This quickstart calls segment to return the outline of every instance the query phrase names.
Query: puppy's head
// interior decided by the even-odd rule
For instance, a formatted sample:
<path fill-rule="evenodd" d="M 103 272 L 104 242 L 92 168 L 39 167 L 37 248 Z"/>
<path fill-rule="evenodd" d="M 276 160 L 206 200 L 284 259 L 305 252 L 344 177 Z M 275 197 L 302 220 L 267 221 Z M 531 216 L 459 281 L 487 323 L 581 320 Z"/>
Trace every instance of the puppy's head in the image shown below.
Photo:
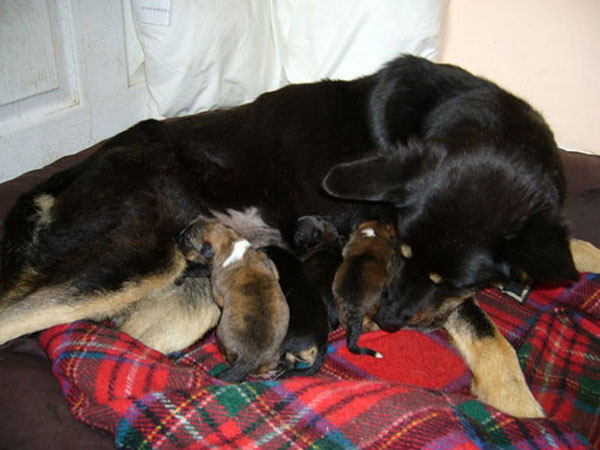
<path fill-rule="evenodd" d="M 215 259 L 225 254 L 232 246 L 234 242 L 240 238 L 234 230 L 214 220 L 198 220 L 187 227 L 181 232 L 178 238 L 178 245 L 184 255 L 188 260 L 208 265 Z"/>
<path fill-rule="evenodd" d="M 305 250 L 311 249 L 315 247 L 328 245 L 335 246 L 340 246 L 340 237 L 338 231 L 332 223 L 319 216 L 303 216 L 297 220 L 296 227 L 294 234 L 294 245 L 300 249 Z"/>
<path fill-rule="evenodd" d="M 399 148 L 397 153 L 334 166 L 324 180 L 323 185 L 327 193 L 340 198 L 388 203 L 397 209 L 398 257 L 395 275 L 384 293 L 379 310 L 373 319 L 381 328 L 392 331 L 403 326 L 432 327 L 440 325 L 454 308 L 471 293 L 495 282 L 511 279 L 520 280 L 523 273 L 536 280 L 563 282 L 577 277 L 568 244 L 568 234 L 561 218 L 559 188 L 543 169 L 534 174 L 511 161 L 485 149 L 450 155 L 440 144 L 411 142 L 407 147 Z"/>
<path fill-rule="evenodd" d="M 353 234 L 353 237 L 357 239 L 367 239 L 373 237 L 378 237 L 390 242 L 390 243 L 395 242 L 396 238 L 396 232 L 393 225 L 384 223 L 377 221 L 368 221 L 360 224 L 357 228 Z"/>

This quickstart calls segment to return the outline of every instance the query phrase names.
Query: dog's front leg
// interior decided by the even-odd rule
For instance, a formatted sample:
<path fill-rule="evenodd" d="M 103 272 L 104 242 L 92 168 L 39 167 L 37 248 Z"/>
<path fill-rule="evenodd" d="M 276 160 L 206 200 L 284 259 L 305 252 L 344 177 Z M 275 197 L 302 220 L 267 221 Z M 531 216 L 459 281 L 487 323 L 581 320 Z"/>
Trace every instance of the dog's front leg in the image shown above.
<path fill-rule="evenodd" d="M 474 299 L 469 298 L 453 311 L 447 320 L 444 326 L 452 338 L 456 347 L 462 356 L 473 375 L 472 392 L 482 401 L 509 415 L 524 418 L 539 418 L 544 417 L 544 412 L 533 396 L 527 385 L 515 351 L 508 341 L 504 338 L 487 315 L 479 306 Z"/>

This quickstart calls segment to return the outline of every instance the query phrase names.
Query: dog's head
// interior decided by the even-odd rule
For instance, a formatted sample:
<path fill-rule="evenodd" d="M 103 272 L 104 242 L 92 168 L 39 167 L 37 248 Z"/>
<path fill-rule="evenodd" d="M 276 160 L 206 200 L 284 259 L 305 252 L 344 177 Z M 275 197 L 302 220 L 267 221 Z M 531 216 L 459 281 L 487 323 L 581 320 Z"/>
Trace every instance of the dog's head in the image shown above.
<path fill-rule="evenodd" d="M 402 326 L 423 327 L 438 326 L 457 305 L 472 292 L 498 282 L 526 277 L 548 281 L 563 281 L 575 279 L 577 275 L 568 246 L 568 234 L 560 215 L 560 197 L 550 177 L 542 171 L 535 173 L 487 148 L 450 153 L 440 143 L 412 141 L 395 152 L 367 159 L 333 166 L 323 181 L 323 187 L 331 195 L 340 198 L 393 204 L 397 212 L 398 259 L 396 275 L 384 293 L 379 311 L 374 319 L 384 330 L 395 330 Z"/>

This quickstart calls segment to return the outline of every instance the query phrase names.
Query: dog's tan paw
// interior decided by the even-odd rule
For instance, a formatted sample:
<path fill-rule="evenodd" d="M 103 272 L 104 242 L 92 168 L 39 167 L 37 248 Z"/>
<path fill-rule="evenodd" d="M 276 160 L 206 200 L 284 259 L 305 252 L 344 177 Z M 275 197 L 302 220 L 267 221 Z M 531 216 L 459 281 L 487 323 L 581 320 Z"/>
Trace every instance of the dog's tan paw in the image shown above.
<path fill-rule="evenodd" d="M 571 239 L 570 244 L 570 248 L 576 268 L 580 272 L 587 272 L 600 273 L 600 249 L 599 249 L 590 243 L 582 240 L 575 239 Z"/>
<path fill-rule="evenodd" d="M 494 407 L 507 414 L 521 418 L 540 418 L 545 417 L 544 411 L 533 396 L 527 384 L 522 371 L 519 365 L 516 353 L 513 347 L 498 333 L 495 337 L 482 339 L 475 344 L 477 350 L 471 357 L 472 362 L 473 382 L 471 388 L 472 392 L 482 401 Z"/>
<path fill-rule="evenodd" d="M 484 335 L 480 335 L 473 326 L 471 317 L 460 314 L 458 310 L 451 314 L 445 326 L 451 336 L 456 347 L 460 352 L 473 375 L 471 390 L 481 401 L 509 415 L 521 418 L 540 418 L 545 417 L 544 411 L 531 393 L 519 364 L 516 352 L 509 342 L 501 335 L 482 309 L 480 319 L 488 321 L 489 328 Z"/>
<path fill-rule="evenodd" d="M 478 397 L 483 402 L 505 413 L 515 417 L 524 418 L 541 418 L 545 417 L 545 413 L 533 396 L 524 381 L 513 378 L 508 380 L 501 379 L 505 377 L 493 377 L 492 379 L 473 381 L 471 388 L 472 393 Z"/>

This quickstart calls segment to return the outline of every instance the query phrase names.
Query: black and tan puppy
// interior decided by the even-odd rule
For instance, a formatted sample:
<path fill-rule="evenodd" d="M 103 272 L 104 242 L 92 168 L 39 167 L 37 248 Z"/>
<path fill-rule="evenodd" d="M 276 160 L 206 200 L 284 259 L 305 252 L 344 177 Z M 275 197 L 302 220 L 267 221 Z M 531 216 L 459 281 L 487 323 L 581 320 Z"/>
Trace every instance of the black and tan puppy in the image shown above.
<path fill-rule="evenodd" d="M 230 382 L 239 382 L 249 375 L 264 375 L 279 365 L 281 346 L 288 328 L 289 308 L 278 282 L 278 272 L 275 266 L 264 253 L 252 249 L 250 242 L 230 228 L 215 221 L 197 221 L 183 230 L 179 243 L 186 258 L 190 261 L 209 265 L 211 274 L 211 284 L 214 300 L 223 309 L 220 322 L 217 327 L 217 338 L 219 346 L 225 358 L 233 365 L 219 374 L 218 378 Z"/>
<path fill-rule="evenodd" d="M 318 216 L 303 216 L 297 220 L 294 236 L 294 246 L 302 262 L 304 271 L 321 296 L 322 301 L 326 307 L 329 324 L 332 330 L 338 327 L 339 321 L 331 287 L 336 271 L 342 262 L 342 240 L 334 224 Z"/>
<path fill-rule="evenodd" d="M 379 308 L 382 292 L 389 283 L 395 272 L 395 256 L 396 252 L 395 233 L 393 226 L 374 221 L 363 222 L 352 234 L 343 251 L 343 261 L 336 273 L 332 288 L 337 309 L 342 323 L 346 328 L 346 337 L 348 349 L 353 353 L 373 356 L 379 358 L 383 357 L 380 353 L 368 348 L 358 347 L 357 343 L 364 325 L 372 324 L 371 319 L 376 313 Z"/>
<path fill-rule="evenodd" d="M 289 306 L 289 324 L 287 333 L 282 346 L 282 361 L 286 371 L 282 373 L 283 377 L 298 375 L 312 375 L 320 369 L 325 359 L 329 331 L 326 308 L 318 291 L 304 271 L 301 261 L 291 252 L 278 246 L 269 246 L 261 249 L 276 265 L 280 276 L 279 281 Z M 296 368 L 298 363 L 303 363 L 304 367 Z"/>

